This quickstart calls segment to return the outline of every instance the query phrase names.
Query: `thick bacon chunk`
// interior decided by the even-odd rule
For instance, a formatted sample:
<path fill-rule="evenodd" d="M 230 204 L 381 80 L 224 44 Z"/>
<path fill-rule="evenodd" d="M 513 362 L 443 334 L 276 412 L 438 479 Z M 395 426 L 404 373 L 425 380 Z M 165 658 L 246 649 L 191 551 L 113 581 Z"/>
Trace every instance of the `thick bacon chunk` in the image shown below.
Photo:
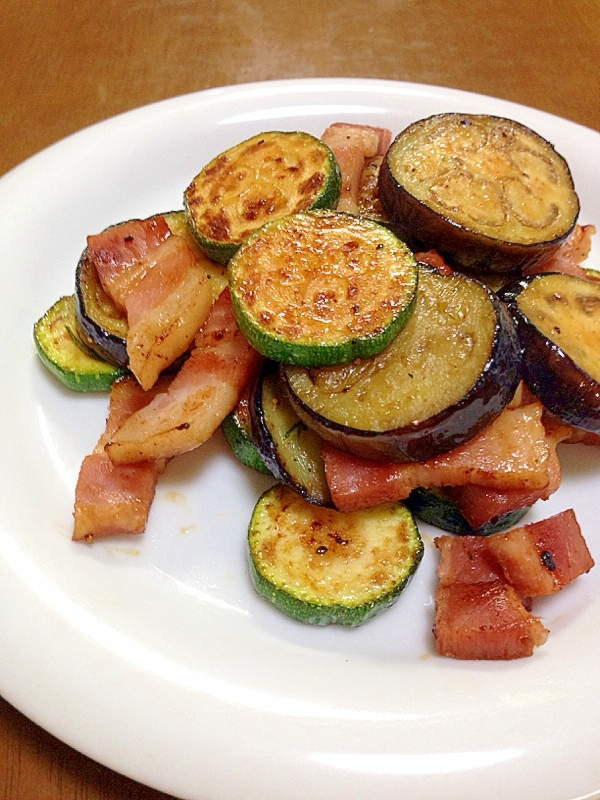
<path fill-rule="evenodd" d="M 478 583 L 457 583 L 436 590 L 436 616 L 434 630 L 437 653 L 459 659 L 490 660 L 508 660 L 531 656 L 535 647 L 545 643 L 549 632 L 539 619 L 528 612 L 513 587 L 501 581 Z"/>
<path fill-rule="evenodd" d="M 541 419 L 543 407 L 537 402 L 523 407 L 504 410 L 491 426 L 465 445 L 427 462 L 398 463 L 394 462 L 376 462 L 341 451 L 326 443 L 322 449 L 327 480 L 335 506 L 342 511 L 351 511 L 390 501 L 405 499 L 415 487 L 457 486 L 472 484 L 500 490 L 509 489 L 545 489 L 549 482 L 548 464 L 550 448 Z"/>
<path fill-rule="evenodd" d="M 544 272 L 560 272 L 586 278 L 587 274 L 581 263 L 588 257 L 592 243 L 592 237 L 596 231 L 595 225 L 577 225 L 571 234 L 564 243 L 549 260 L 543 262 L 532 269 L 528 270 L 526 274 L 534 274 Z"/>
<path fill-rule="evenodd" d="M 144 392 L 134 378 L 129 376 L 117 381 L 113 386 L 110 399 L 109 414 L 105 430 L 93 452 L 84 459 L 79 474 L 75 494 L 73 539 L 90 541 L 98 537 L 122 533 L 142 533 L 145 529 L 159 474 L 164 470 L 166 461 L 148 461 L 133 465 L 114 465 L 104 451 L 104 446 L 116 429 L 131 415 L 150 402 L 160 387 L 151 392 Z"/>
<path fill-rule="evenodd" d="M 263 362 L 263 358 L 247 341 L 237 326 L 229 292 L 226 288 L 213 307 L 206 322 L 197 335 L 193 351 L 171 383 L 167 392 L 158 394 L 150 404 L 131 416 L 112 436 L 105 449 L 114 463 L 130 463 L 159 458 L 167 458 L 194 449 L 209 439 L 237 403 L 243 390 Z"/>

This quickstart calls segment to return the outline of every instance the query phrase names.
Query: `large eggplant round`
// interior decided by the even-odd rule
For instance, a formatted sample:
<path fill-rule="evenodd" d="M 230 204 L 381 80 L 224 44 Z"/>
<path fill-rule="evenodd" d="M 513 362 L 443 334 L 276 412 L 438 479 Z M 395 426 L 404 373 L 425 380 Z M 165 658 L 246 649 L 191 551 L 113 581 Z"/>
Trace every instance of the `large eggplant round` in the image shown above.
<path fill-rule="evenodd" d="M 285 365 L 281 367 L 282 382 L 299 417 L 333 445 L 360 456 L 378 460 L 419 461 L 429 460 L 463 445 L 492 423 L 511 400 L 520 380 L 519 353 L 514 323 L 495 294 L 481 283 L 458 273 L 442 275 L 434 270 L 421 268 L 416 309 L 412 318 L 384 353 L 370 359 L 358 360 L 350 365 L 310 370 Z"/>
<path fill-rule="evenodd" d="M 579 213 L 579 202 L 567 163 L 546 140 L 530 129 L 514 121 L 492 116 L 448 113 L 433 116 L 412 124 L 398 135 L 389 149 L 379 174 L 379 190 L 381 201 L 391 219 L 393 229 L 414 251 L 436 249 L 452 264 L 472 271 L 508 274 L 530 269 L 549 260 L 573 230 Z"/>
<path fill-rule="evenodd" d="M 516 324 L 522 355 L 522 372 L 524 380 L 548 410 L 569 424 L 588 431 L 600 433 L 600 359 L 598 345 L 600 338 L 600 284 L 570 275 L 555 273 L 542 273 L 509 283 L 500 292 L 500 297 L 506 304 Z"/>

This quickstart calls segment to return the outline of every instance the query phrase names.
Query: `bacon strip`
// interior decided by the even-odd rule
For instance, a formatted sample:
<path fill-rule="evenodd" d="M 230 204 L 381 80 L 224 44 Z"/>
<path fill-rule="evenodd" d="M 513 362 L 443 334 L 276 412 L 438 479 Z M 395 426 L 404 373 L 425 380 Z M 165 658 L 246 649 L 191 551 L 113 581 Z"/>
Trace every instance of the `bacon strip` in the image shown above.
<path fill-rule="evenodd" d="M 398 463 L 394 462 L 376 462 L 341 451 L 326 443 L 323 447 L 323 456 L 327 480 L 335 506 L 342 511 L 356 510 L 385 502 L 404 499 L 417 487 L 455 486 L 473 484 L 501 490 L 512 488 L 527 489 L 545 489 L 549 482 L 548 464 L 550 448 L 541 419 L 544 407 L 537 402 L 519 408 L 505 409 L 492 425 L 465 445 L 427 462 Z"/>
<path fill-rule="evenodd" d="M 73 539 L 91 541 L 95 538 L 108 535 L 142 533 L 145 529 L 159 474 L 165 469 L 166 461 L 141 462 L 135 465 L 114 465 L 104 451 L 104 446 L 114 432 L 127 418 L 150 402 L 160 388 L 165 388 L 162 383 L 150 392 L 144 392 L 133 377 L 129 376 L 115 382 L 111 391 L 109 411 L 106 427 L 93 452 L 84 459 L 79 473 L 75 494 Z"/>
<path fill-rule="evenodd" d="M 159 393 L 150 404 L 131 416 L 112 436 L 105 448 L 113 463 L 135 463 L 149 459 L 166 458 L 194 449 L 209 439 L 237 403 L 243 390 L 263 362 L 263 358 L 247 341 L 237 326 L 229 290 L 225 289 L 213 307 L 205 324 L 197 335 L 193 351 L 171 383 L 167 392 Z"/>

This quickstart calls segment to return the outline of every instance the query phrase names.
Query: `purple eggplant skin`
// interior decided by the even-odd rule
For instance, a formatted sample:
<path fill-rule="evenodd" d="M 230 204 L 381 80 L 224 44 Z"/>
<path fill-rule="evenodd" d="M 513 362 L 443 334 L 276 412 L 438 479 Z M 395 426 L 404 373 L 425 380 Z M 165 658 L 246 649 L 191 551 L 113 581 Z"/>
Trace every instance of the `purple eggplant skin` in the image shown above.
<path fill-rule="evenodd" d="M 117 366 L 128 368 L 129 361 L 126 338 L 126 323 L 125 326 L 125 335 L 107 329 L 99 320 L 94 318 L 89 299 L 87 295 L 89 281 L 95 279 L 90 275 L 91 271 L 95 272 L 95 268 L 91 261 L 87 247 L 83 252 L 76 269 L 75 286 L 77 320 L 85 336 L 85 343 L 102 359 Z M 107 304 L 111 302 L 107 297 Z"/>
<path fill-rule="evenodd" d="M 570 425 L 596 433 L 600 433 L 600 383 L 585 372 L 556 344 L 547 338 L 530 320 L 518 306 L 518 295 L 538 276 L 532 275 L 506 284 L 498 293 L 501 300 L 507 307 L 515 323 L 520 346 L 523 380 L 549 411 Z"/>
<path fill-rule="evenodd" d="M 406 191 L 393 176 L 388 164 L 384 160 L 379 175 L 379 191 L 382 204 L 390 218 L 389 228 L 415 252 L 437 250 L 452 267 L 470 272 L 515 275 L 531 270 L 549 261 L 572 232 L 575 224 L 561 237 L 548 242 L 522 244 L 499 240 L 466 228 L 435 211 Z"/>
<path fill-rule="evenodd" d="M 333 507 L 333 503 L 323 474 L 320 481 L 316 475 L 313 481 L 304 483 L 285 466 L 285 454 L 280 453 L 269 428 L 263 402 L 263 388 L 265 380 L 270 379 L 277 376 L 277 365 L 273 362 L 267 362 L 261 374 L 257 380 L 250 394 L 250 401 L 249 405 L 253 440 L 264 463 L 276 480 L 294 489 L 308 501 L 317 505 Z M 287 400 L 282 393 L 282 401 Z M 304 425 L 298 419 L 298 425 Z"/>
<path fill-rule="evenodd" d="M 562 234 L 547 241 L 520 243 L 498 239 L 461 224 L 440 212 L 436 211 L 410 193 L 394 176 L 388 156 L 383 161 L 379 172 L 378 187 L 380 201 L 390 219 L 389 226 L 414 252 L 437 250 L 451 266 L 471 272 L 492 273 L 506 275 L 523 274 L 549 261 L 575 228 L 579 211 L 579 201 L 571 225 Z M 389 148 L 388 155 L 401 137 L 421 123 L 415 122 L 400 133 Z M 550 143 L 546 143 L 565 166 L 570 179 L 567 163 L 554 149 Z M 513 122 L 519 129 L 528 130 L 525 126 Z"/>
<path fill-rule="evenodd" d="M 487 363 L 476 381 L 460 400 L 432 417 L 403 428 L 381 432 L 363 431 L 330 421 L 314 411 L 295 395 L 287 379 L 285 365 L 280 366 L 281 381 L 298 416 L 324 438 L 338 448 L 360 456 L 376 460 L 406 462 L 431 460 L 465 444 L 490 425 L 506 407 L 514 395 L 521 379 L 519 348 L 514 324 L 506 309 L 493 292 L 488 289 L 496 316 L 495 335 Z"/>

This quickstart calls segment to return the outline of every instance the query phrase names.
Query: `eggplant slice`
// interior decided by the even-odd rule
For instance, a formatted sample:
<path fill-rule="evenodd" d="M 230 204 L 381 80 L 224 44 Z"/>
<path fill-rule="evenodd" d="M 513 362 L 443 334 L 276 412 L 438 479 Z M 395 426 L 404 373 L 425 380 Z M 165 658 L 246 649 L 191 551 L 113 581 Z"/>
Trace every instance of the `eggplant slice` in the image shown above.
<path fill-rule="evenodd" d="M 549 142 L 530 129 L 512 120 L 492 116 L 446 113 L 415 122 L 398 135 L 389 149 L 379 174 L 379 191 L 381 202 L 392 220 L 392 227 L 414 251 L 436 249 L 453 265 L 467 270 L 508 274 L 531 268 L 548 260 L 574 229 L 579 212 L 579 202 L 568 165 Z"/>
<path fill-rule="evenodd" d="M 282 483 L 295 489 L 308 501 L 318 505 L 333 506 L 327 483 L 321 453 L 321 439 L 312 429 L 307 427 L 297 416 L 280 384 L 278 374 L 271 369 L 265 371 L 259 380 L 253 393 L 250 408 L 253 438 L 264 462 L 275 477 Z"/>
<path fill-rule="evenodd" d="M 499 294 L 514 318 L 522 351 L 522 363 L 523 379 L 548 410 L 569 424 L 588 431 L 600 433 L 600 283 L 561 273 L 543 273 L 513 282 L 503 287 Z"/>
<path fill-rule="evenodd" d="M 490 424 L 511 400 L 520 380 L 519 352 L 514 324 L 495 294 L 480 282 L 459 273 L 444 275 L 422 266 L 420 270 L 417 306 L 411 318 L 389 347 L 377 356 L 334 367 L 307 369 L 286 365 L 281 365 L 282 382 L 300 419 L 337 447 L 364 457 L 383 460 L 410 461 L 428 460 L 463 445 Z"/>

